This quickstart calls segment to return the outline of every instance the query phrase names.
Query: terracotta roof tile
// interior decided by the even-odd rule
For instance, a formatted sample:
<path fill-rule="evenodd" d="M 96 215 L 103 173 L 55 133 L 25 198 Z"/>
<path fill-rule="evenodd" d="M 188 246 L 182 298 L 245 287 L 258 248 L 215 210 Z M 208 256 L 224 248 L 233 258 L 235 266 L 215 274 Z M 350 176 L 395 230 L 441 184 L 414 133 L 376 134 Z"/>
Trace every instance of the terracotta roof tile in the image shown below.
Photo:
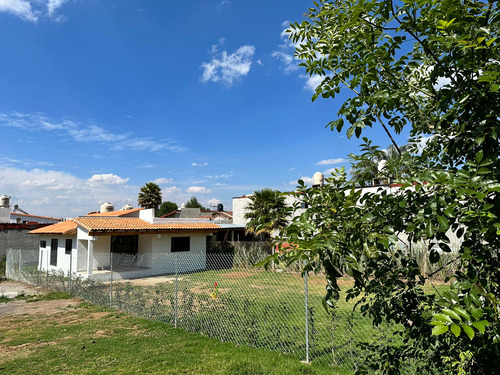
<path fill-rule="evenodd" d="M 115 217 L 111 218 L 95 217 L 80 217 L 73 220 L 79 225 L 90 232 L 118 232 L 129 231 L 152 232 L 176 230 L 189 231 L 207 231 L 220 229 L 221 227 L 212 223 L 156 223 L 152 224 L 138 218 L 131 218 Z"/>
<path fill-rule="evenodd" d="M 85 215 L 87 217 L 117 217 L 124 216 L 128 214 L 136 212 L 145 209 L 141 207 L 142 208 L 138 208 L 127 210 L 121 210 L 108 212 L 96 213 Z"/>
<path fill-rule="evenodd" d="M 77 225 L 74 221 L 68 220 L 51 225 L 36 229 L 27 233 L 31 234 L 71 234 L 76 233 Z"/>

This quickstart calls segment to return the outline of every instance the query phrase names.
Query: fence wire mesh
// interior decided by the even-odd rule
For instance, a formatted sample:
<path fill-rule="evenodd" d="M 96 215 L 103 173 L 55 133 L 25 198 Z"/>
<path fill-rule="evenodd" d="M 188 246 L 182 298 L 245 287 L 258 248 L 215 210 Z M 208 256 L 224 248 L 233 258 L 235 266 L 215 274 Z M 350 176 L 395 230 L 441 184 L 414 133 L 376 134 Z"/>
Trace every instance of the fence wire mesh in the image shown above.
<path fill-rule="evenodd" d="M 9 250 L 7 256 L 6 277 L 54 290 L 67 292 L 93 303 L 113 308 L 138 316 L 162 322 L 223 341 L 291 354 L 302 360 L 323 362 L 353 371 L 361 359 L 359 342 L 376 340 L 388 334 L 377 328 L 373 328 L 369 319 L 352 310 L 354 302 L 339 302 L 337 308 L 327 311 L 321 306 L 326 284 L 324 275 L 302 275 L 300 264 L 288 269 L 277 265 L 268 270 L 252 267 L 257 262 L 268 255 L 260 249 L 236 245 L 231 253 L 196 253 L 184 252 L 170 253 L 124 254 L 112 253 L 109 257 L 109 264 L 104 264 L 93 270 L 91 275 L 81 272 L 64 272 L 55 268 L 41 266 L 39 250 Z M 346 279 L 344 287 L 348 288 L 350 281 Z"/>

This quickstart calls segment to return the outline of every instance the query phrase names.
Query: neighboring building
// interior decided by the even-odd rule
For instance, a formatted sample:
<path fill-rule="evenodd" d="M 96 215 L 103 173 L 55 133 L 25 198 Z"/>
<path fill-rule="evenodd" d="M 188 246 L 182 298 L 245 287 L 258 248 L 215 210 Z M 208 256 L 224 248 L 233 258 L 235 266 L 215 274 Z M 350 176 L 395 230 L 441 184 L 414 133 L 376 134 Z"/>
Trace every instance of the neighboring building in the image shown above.
<path fill-rule="evenodd" d="M 30 233 L 40 235 L 40 247 L 39 270 L 70 272 L 82 277 L 103 280 L 109 279 L 112 254 L 120 254 L 113 261 L 114 278 L 132 278 L 171 273 L 175 270 L 173 259 L 168 257 L 158 258 L 157 254 L 169 254 L 179 252 L 185 252 L 192 255 L 189 262 L 183 262 L 178 271 L 185 272 L 206 268 L 206 248 L 207 238 L 222 228 L 218 225 L 202 219 L 174 219 L 154 218 L 154 209 L 132 209 L 117 211 L 94 213 L 32 231 Z"/>
<path fill-rule="evenodd" d="M 0 198 L 0 257 L 5 256 L 8 249 L 15 249 L 30 250 L 37 249 L 39 241 L 37 236 L 26 235 L 29 231 L 49 225 L 60 221 L 60 219 L 50 217 L 34 215 L 30 215 L 26 213 L 12 212 L 10 204 L 10 197 L 3 194 Z M 19 209 L 16 205 L 14 211 Z"/>
<path fill-rule="evenodd" d="M 253 194 L 247 194 L 247 195 L 233 198 L 233 224 L 245 227 L 249 220 L 244 218 L 247 211 L 247 207 Z M 362 195 L 370 192 L 374 193 L 379 192 L 386 191 L 390 194 L 400 190 L 403 184 L 392 183 L 385 185 L 378 185 L 366 187 L 361 187 L 358 189 L 362 190 Z M 289 195 L 287 195 L 285 199 L 285 203 L 290 206 L 297 204 L 299 208 L 295 211 L 294 216 L 298 216 L 308 209 L 305 203 L 301 202 L 299 198 Z M 450 241 L 450 248 L 458 248 L 460 245 L 461 239 L 457 237 L 455 233 L 450 229 L 446 234 Z M 314 174 L 313 185 L 324 185 L 324 176 L 318 172 Z M 407 242 L 407 235 L 404 233 L 398 235 L 402 245 Z"/>
<path fill-rule="evenodd" d="M 218 210 L 203 210 L 203 211 L 199 208 L 189 208 L 183 207 L 179 210 L 176 210 L 162 216 L 162 218 L 195 218 L 206 219 L 213 222 L 218 223 L 223 223 L 228 224 L 232 223 L 233 217 L 231 211 L 224 211 L 222 205 L 220 205 Z"/>

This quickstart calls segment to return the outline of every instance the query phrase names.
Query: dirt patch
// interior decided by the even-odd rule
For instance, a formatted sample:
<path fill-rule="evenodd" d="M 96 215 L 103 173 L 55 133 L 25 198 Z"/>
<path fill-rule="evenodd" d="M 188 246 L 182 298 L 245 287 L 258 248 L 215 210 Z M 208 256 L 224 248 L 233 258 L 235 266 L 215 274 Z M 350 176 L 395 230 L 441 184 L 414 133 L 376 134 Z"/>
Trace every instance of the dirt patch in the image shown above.
<path fill-rule="evenodd" d="M 154 286 L 158 284 L 167 283 L 174 283 L 175 281 L 175 277 L 169 276 L 167 277 L 155 277 L 138 279 L 126 280 L 119 280 L 115 282 L 120 283 L 129 283 L 134 286 L 142 286 L 140 287 L 149 286 Z M 178 278 L 178 282 L 182 280 L 182 278 Z"/>
<path fill-rule="evenodd" d="M 71 299 L 67 299 L 46 301 L 41 301 L 28 303 L 24 300 L 5 303 L 0 303 L 0 319 L 6 316 L 21 315 L 53 315 L 62 311 L 69 307 L 73 307 L 81 303 L 82 300 L 75 298 Z"/>
<path fill-rule="evenodd" d="M 45 289 L 37 287 L 31 285 L 16 281 L 4 281 L 0 283 L 0 296 L 4 296 L 10 298 L 14 298 L 20 295 L 43 295 L 49 292 Z"/>

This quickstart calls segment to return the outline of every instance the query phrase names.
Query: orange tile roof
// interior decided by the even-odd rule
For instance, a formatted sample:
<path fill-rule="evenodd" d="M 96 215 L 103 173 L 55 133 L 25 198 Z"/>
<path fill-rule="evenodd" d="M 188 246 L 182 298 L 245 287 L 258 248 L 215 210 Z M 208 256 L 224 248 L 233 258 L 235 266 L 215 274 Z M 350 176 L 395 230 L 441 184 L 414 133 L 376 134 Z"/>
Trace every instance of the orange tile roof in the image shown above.
<path fill-rule="evenodd" d="M 27 233 L 31 234 L 71 234 L 76 233 L 77 224 L 71 220 L 68 220 L 51 225 L 36 229 Z"/>
<path fill-rule="evenodd" d="M 220 226 L 212 223 L 207 223 L 203 222 L 197 223 L 156 223 L 152 224 L 138 218 L 132 218 L 114 217 L 110 218 L 96 217 L 81 217 L 74 219 L 75 223 L 92 233 L 119 232 L 131 231 L 148 232 L 171 231 L 208 231 L 217 230 L 221 228 Z"/>
<path fill-rule="evenodd" d="M 117 217 L 124 216 L 128 214 L 136 212 L 145 209 L 141 207 L 142 208 L 138 208 L 127 210 L 122 210 L 107 212 L 98 213 L 94 213 L 86 215 L 84 216 L 97 217 Z"/>

